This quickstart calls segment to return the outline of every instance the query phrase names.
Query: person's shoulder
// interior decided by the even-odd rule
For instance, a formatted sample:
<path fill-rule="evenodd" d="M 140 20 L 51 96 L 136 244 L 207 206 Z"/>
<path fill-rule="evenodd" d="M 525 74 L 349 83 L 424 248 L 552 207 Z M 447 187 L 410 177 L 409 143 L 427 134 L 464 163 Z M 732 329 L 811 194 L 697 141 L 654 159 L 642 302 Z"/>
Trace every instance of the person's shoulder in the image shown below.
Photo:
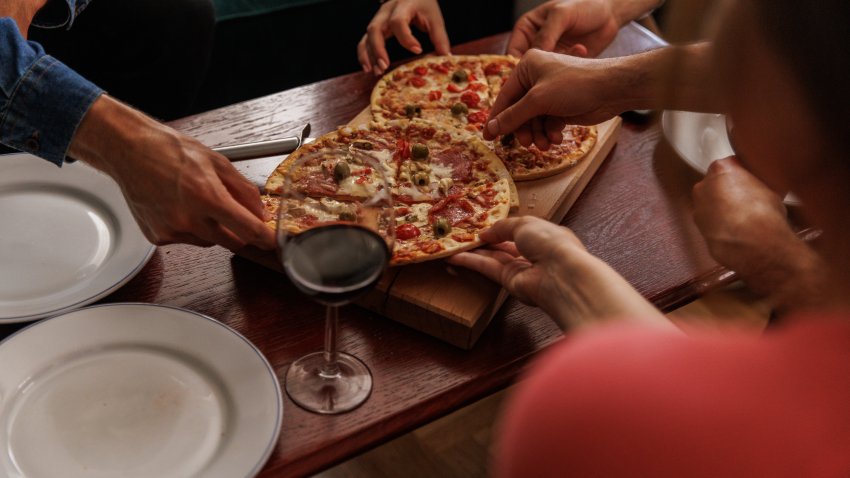
<path fill-rule="evenodd" d="M 800 454 L 825 456 L 850 444 L 850 435 L 838 438 L 834 431 L 850 423 L 843 406 L 850 398 L 850 386 L 840 379 L 850 373 L 850 326 L 822 323 L 783 328 L 763 334 L 748 332 L 701 333 L 688 336 L 681 333 L 628 326 L 606 326 L 567 337 L 538 359 L 513 395 L 503 423 L 502 451 L 507 454 L 501 464 L 512 470 L 533 470 L 535 476 L 564 476 L 547 470 L 563 470 L 566 462 L 577 477 L 589 472 L 601 476 L 631 476 L 629 471 L 640 470 L 651 476 L 794 476 L 787 473 L 805 471 L 812 462 Z M 767 460 L 764 450 L 781 450 L 788 453 L 784 472 Z M 735 455 L 739 462 L 718 460 L 715 451 L 722 449 Z M 814 443 L 823 443 L 829 436 L 835 446 L 814 448 Z M 850 458 L 837 464 L 850 464 Z"/>

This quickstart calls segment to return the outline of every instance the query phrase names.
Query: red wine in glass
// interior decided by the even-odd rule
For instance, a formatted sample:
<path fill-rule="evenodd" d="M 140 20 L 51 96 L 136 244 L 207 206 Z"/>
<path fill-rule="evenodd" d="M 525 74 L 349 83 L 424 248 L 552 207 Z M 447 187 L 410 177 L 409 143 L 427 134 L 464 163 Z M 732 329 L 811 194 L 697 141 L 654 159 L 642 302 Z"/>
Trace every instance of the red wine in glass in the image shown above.
<path fill-rule="evenodd" d="M 367 291 L 377 283 L 390 258 L 390 253 L 384 239 L 372 230 L 353 224 L 342 223 L 315 227 L 293 237 L 283 246 L 287 249 L 284 254 L 283 268 L 290 279 L 303 293 L 320 303 L 337 306 L 350 302 Z"/>
<path fill-rule="evenodd" d="M 338 308 L 366 292 L 378 282 L 389 263 L 394 242 L 394 211 L 389 186 L 382 167 L 372 158 L 344 149 L 338 151 L 303 155 L 290 166 L 281 194 L 277 231 L 281 262 L 288 277 L 305 295 L 326 306 L 324 350 L 303 356 L 290 365 L 285 378 L 285 390 L 292 400 L 304 409 L 321 414 L 336 414 L 352 410 L 366 401 L 372 390 L 372 376 L 367 366 L 356 357 L 337 350 Z M 374 172 L 346 194 L 315 197 L 310 184 L 321 184 L 324 190 L 346 190 L 353 178 L 339 172 L 366 171 Z"/>

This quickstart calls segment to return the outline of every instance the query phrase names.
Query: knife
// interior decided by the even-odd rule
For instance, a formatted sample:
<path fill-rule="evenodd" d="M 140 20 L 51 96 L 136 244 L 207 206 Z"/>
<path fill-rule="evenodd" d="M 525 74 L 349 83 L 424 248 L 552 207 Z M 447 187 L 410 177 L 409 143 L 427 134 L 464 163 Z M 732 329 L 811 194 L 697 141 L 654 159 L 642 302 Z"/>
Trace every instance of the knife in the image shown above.
<path fill-rule="evenodd" d="M 284 138 L 280 140 L 224 147 L 216 150 L 233 161 L 234 157 L 227 155 L 233 154 L 244 160 L 236 160 L 231 163 L 242 175 L 257 187 L 262 194 L 268 177 L 282 161 L 282 155 L 290 153 L 302 145 L 313 139 L 308 137 L 312 126 L 308 123 L 302 131 L 300 137 Z M 220 150 L 231 150 L 226 154 Z M 254 147 L 254 145 L 263 145 L 263 147 Z M 291 147 L 296 144 L 295 148 Z M 269 146 L 271 144 L 277 146 Z"/>
<path fill-rule="evenodd" d="M 274 140 L 213 148 L 213 150 L 233 161 L 272 156 L 289 153 L 294 151 L 303 144 L 310 132 L 311 128 L 310 123 L 307 123 L 301 133 L 300 137 L 290 137 Z"/>

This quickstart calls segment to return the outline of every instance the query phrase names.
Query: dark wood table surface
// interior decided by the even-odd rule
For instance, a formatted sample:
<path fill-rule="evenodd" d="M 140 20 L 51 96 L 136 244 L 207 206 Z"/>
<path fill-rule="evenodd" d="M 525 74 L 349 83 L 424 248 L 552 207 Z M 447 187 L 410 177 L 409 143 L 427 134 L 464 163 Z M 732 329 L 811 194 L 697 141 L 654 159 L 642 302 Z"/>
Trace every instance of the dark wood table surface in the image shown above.
<path fill-rule="evenodd" d="M 260 477 L 303 475 L 317 472 L 497 391 L 513 382 L 532 357 L 561 337 L 561 331 L 539 310 L 509 299 L 472 350 L 461 350 L 357 307 L 345 307 L 341 313 L 340 348 L 364 359 L 374 374 L 374 393 L 362 407 L 347 414 L 329 417 L 308 413 L 286 399 L 280 441 Z M 690 190 L 699 177 L 674 155 L 662 138 L 657 117 L 641 121 L 626 120 L 617 145 L 562 223 L 574 230 L 592 252 L 606 261 L 629 280 L 638 291 L 666 311 L 694 299 L 710 284 L 704 278 L 716 268 L 690 218 Z M 187 308 L 218 319 L 246 336 L 266 355 L 281 381 L 291 361 L 322 346 L 323 310 L 295 290 L 282 275 L 234 255 L 223 249 L 173 245 L 159 248 L 148 265 L 132 281 L 102 302 L 149 302 Z M 213 146 L 272 139 L 298 132 L 307 121 L 312 123 L 314 135 L 325 133 L 350 120 L 366 107 L 376 78 L 358 72 L 173 122 L 173 126 Z M 455 47 L 455 53 L 503 53 L 506 34 Z M 2 326 L 0 338 L 20 327 Z"/>

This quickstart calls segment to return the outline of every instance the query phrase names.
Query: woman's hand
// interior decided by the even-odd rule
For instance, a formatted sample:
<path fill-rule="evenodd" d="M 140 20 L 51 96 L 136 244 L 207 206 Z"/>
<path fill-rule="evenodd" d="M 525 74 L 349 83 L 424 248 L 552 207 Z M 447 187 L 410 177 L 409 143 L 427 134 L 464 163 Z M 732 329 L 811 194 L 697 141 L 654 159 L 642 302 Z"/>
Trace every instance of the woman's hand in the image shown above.
<path fill-rule="evenodd" d="M 438 55 L 450 55 L 450 44 L 439 5 L 436 0 L 389 0 L 382 5 L 367 27 L 367 32 L 360 41 L 357 48 L 358 58 L 364 71 L 371 71 L 376 75 L 383 74 L 388 68 L 390 61 L 385 45 L 386 39 L 394 36 L 404 48 L 416 54 L 422 54 L 422 46 L 411 32 L 410 25 L 412 24 L 422 31 L 427 32 Z"/>
<path fill-rule="evenodd" d="M 519 218 L 507 218 L 481 234 L 481 238 L 492 246 L 471 252 L 460 253 L 449 259 L 450 263 L 477 271 L 506 288 L 510 293 L 526 304 L 539 306 L 557 321 L 562 328 L 572 328 L 611 319 L 623 319 L 668 325 L 667 319 L 642 297 L 619 275 L 603 262 L 589 254 L 579 240 L 570 230 L 538 218 L 528 216 Z"/>

